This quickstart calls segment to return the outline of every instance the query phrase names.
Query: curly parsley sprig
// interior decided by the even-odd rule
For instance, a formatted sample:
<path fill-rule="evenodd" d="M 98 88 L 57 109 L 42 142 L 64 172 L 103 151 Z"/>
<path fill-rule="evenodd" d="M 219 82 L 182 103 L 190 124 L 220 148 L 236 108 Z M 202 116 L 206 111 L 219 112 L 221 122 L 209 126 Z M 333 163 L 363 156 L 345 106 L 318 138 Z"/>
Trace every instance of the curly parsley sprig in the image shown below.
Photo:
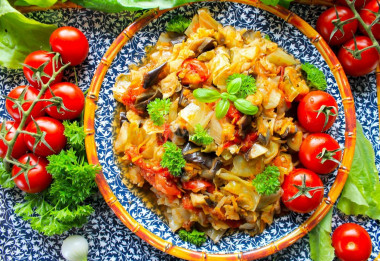
<path fill-rule="evenodd" d="M 207 145 L 211 144 L 214 140 L 203 127 L 199 124 L 197 124 L 196 126 L 195 124 L 195 129 L 194 134 L 190 136 L 190 140 L 199 145 Z"/>
<path fill-rule="evenodd" d="M 263 172 L 257 175 L 255 179 L 252 182 L 255 187 L 257 192 L 262 195 L 270 195 L 276 193 L 279 189 L 281 185 L 279 180 L 280 174 L 278 167 L 274 166 L 267 166 Z"/>
<path fill-rule="evenodd" d="M 186 162 L 184 158 L 183 157 L 181 149 L 174 144 L 174 143 L 167 141 L 163 146 L 165 150 L 164 154 L 160 163 L 161 166 L 168 169 L 171 175 L 176 176 L 176 177 L 181 176 L 182 172 L 182 168 L 185 166 Z"/>
<path fill-rule="evenodd" d="M 307 82 L 310 87 L 315 88 L 319 90 L 324 90 L 327 88 L 327 84 L 324 73 L 322 71 L 312 64 L 308 63 L 304 63 L 306 64 L 302 64 L 301 68 L 304 73 L 305 73 L 307 78 L 306 77 Z"/>
<path fill-rule="evenodd" d="M 198 246 L 201 246 L 207 239 L 204 232 L 201 232 L 195 229 L 190 230 L 192 231 L 187 231 L 183 229 L 180 229 L 178 233 L 180 238 L 184 241 L 191 243 Z"/>
<path fill-rule="evenodd" d="M 156 99 L 148 104 L 147 109 L 148 113 L 150 116 L 152 120 L 155 125 L 160 126 L 164 124 L 165 120 L 165 116 L 169 113 L 171 104 L 172 104 L 170 100 L 168 99 L 162 99 L 156 98 Z"/>
<path fill-rule="evenodd" d="M 186 18 L 182 16 L 175 16 L 174 18 L 169 21 L 166 27 L 166 30 L 169 32 L 184 33 L 186 29 L 187 29 L 191 22 L 191 20 Z"/>

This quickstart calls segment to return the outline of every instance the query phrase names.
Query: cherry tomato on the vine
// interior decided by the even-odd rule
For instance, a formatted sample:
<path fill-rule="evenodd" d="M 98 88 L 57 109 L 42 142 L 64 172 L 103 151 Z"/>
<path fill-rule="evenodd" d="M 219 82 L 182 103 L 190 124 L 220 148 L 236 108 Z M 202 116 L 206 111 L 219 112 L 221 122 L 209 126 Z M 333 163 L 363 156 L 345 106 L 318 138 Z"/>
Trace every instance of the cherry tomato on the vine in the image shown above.
<path fill-rule="evenodd" d="M 45 93 L 44 99 L 50 99 L 54 96 L 62 98 L 62 102 L 64 107 L 60 106 L 48 106 L 52 104 L 51 102 L 46 102 L 46 109 L 47 114 L 56 119 L 63 120 L 68 120 L 77 118 L 81 113 L 83 109 L 84 105 L 84 95 L 80 88 L 73 84 L 68 82 L 62 82 L 54 85 L 49 89 Z"/>
<path fill-rule="evenodd" d="M 25 154 L 28 150 L 28 149 L 24 142 L 24 134 L 20 133 L 17 138 L 14 144 L 11 155 L 14 158 L 18 158 Z M 16 131 L 19 126 L 19 124 L 13 121 L 7 121 L 6 120 L 4 129 L 5 133 L 3 134 L 6 140 L 9 141 L 14 137 Z M 0 157 L 3 158 L 5 157 L 8 149 L 8 147 L 0 138 Z M 4 122 L 0 124 L 0 130 L 2 129 Z"/>
<path fill-rule="evenodd" d="M 88 54 L 89 48 L 89 44 L 87 39 L 85 35 L 81 31 L 76 28 L 68 26 L 64 26 L 66 27 L 61 27 L 57 29 L 51 34 L 50 39 L 50 44 L 54 52 L 60 52 L 61 56 L 64 63 L 70 63 L 71 66 L 75 66 L 82 63 L 86 58 Z"/>
<path fill-rule="evenodd" d="M 37 138 L 37 145 L 33 151 L 33 149 L 36 139 L 29 134 L 24 134 L 24 139 L 27 147 L 37 155 L 42 156 L 47 156 L 58 153 L 65 147 L 66 143 L 66 138 L 64 134 L 64 128 L 63 124 L 59 121 L 55 119 L 48 117 L 40 117 L 33 121 L 28 124 L 25 130 L 31 133 L 38 133 L 37 127 L 35 123 L 36 122 L 41 132 L 43 132 L 43 138 L 50 148 L 43 143 L 41 138 Z"/>
<path fill-rule="evenodd" d="M 336 101 L 332 95 L 323 91 L 312 91 L 305 96 L 301 101 L 298 106 L 297 113 L 298 120 L 301 125 L 309 132 L 322 132 L 328 130 L 333 124 L 338 114 L 338 107 Z"/>
<path fill-rule="evenodd" d="M 337 141 L 329 135 L 324 133 L 313 133 L 308 135 L 302 143 L 300 147 L 299 154 L 299 159 L 303 166 L 319 174 L 327 174 L 331 172 L 338 167 L 341 157 L 342 152 L 340 147 Z"/>
<path fill-rule="evenodd" d="M 367 260 L 370 256 L 372 251 L 372 246 L 371 239 L 367 231 L 362 227 L 354 223 L 345 223 L 334 230 L 332 237 L 332 246 L 334 247 L 336 256 L 343 261 L 363 261 Z"/>
<path fill-rule="evenodd" d="M 45 158 L 36 156 L 36 155 L 29 153 L 20 157 L 18 160 L 20 163 L 25 164 L 29 161 L 29 165 L 34 167 L 30 169 L 27 173 L 19 172 L 23 170 L 19 167 L 14 165 L 12 169 L 12 176 L 14 179 L 16 185 L 22 190 L 28 193 L 37 193 L 42 191 L 46 189 L 50 185 L 52 181 L 52 177 L 46 170 L 46 166 L 48 165 L 48 161 Z M 27 176 L 28 181 L 26 180 L 25 175 Z"/>
<path fill-rule="evenodd" d="M 379 9 L 379 2 L 376 0 L 372 0 L 368 2 L 367 3 L 363 9 L 361 9 L 360 14 L 361 17 L 365 23 L 365 24 L 369 25 L 376 19 L 376 15 L 374 14 L 378 13 Z M 371 30 L 374 36 L 377 40 L 380 40 L 380 21 L 379 21 L 371 27 Z M 359 24 L 359 28 L 360 30 L 363 34 L 368 36 L 367 32 L 366 32 L 361 24 Z"/>
<path fill-rule="evenodd" d="M 12 89 L 9 93 L 7 97 L 15 99 L 18 99 L 24 91 L 24 101 L 22 105 L 23 110 L 26 111 L 28 110 L 33 102 L 38 96 L 39 92 L 36 88 L 29 86 L 17 86 L 16 88 Z M 5 104 L 7 110 L 10 115 L 16 122 L 20 122 L 22 118 L 22 113 L 14 102 L 7 98 Z M 43 109 L 45 104 L 42 102 L 37 102 L 35 106 L 32 110 L 28 118 L 27 117 L 27 122 L 31 121 L 31 117 L 36 118 L 44 115 L 45 113 Z"/>
<path fill-rule="evenodd" d="M 205 82 L 209 77 L 209 72 L 207 66 L 202 62 L 196 59 L 192 58 L 185 59 L 181 66 L 182 68 L 178 75 L 181 80 L 182 84 L 186 85 L 193 84 L 197 84 Z"/>
<path fill-rule="evenodd" d="M 53 59 L 56 54 L 54 53 L 41 50 L 30 53 L 25 59 L 24 64 L 25 64 L 35 69 L 37 69 L 46 62 L 48 62 L 46 66 L 43 68 L 43 72 L 52 77 L 53 71 L 53 63 L 56 72 L 63 66 L 59 59 Z M 41 87 L 41 83 L 37 80 L 36 75 L 31 69 L 24 65 L 23 67 L 23 71 L 26 78 L 31 85 L 39 90 Z M 63 72 L 59 73 L 51 84 L 57 83 L 61 81 L 63 76 Z M 46 76 L 42 76 L 41 79 L 44 84 L 48 82 L 50 78 Z M 39 74 L 41 73 L 36 73 Z"/>
<path fill-rule="evenodd" d="M 300 213 L 307 213 L 312 211 L 318 207 L 321 202 L 323 198 L 324 192 L 323 184 L 319 176 L 312 171 L 307 169 L 300 168 L 292 171 L 289 175 L 285 176 L 285 179 L 282 185 L 282 188 L 284 192 L 282 196 L 282 201 L 287 208 L 295 212 Z"/>
<path fill-rule="evenodd" d="M 353 12 L 347 7 L 340 6 L 336 6 L 330 8 L 322 13 L 319 17 L 316 24 L 316 29 L 324 39 L 330 46 L 340 45 L 352 38 L 356 31 L 358 26 L 358 20 L 353 20 L 342 27 L 343 33 L 339 30 L 338 30 L 331 36 L 336 26 L 334 23 L 337 23 L 337 18 L 336 11 L 341 21 L 345 21 L 354 17 Z"/>
<path fill-rule="evenodd" d="M 356 59 L 347 49 L 351 50 L 355 50 L 355 46 L 354 39 L 351 39 L 343 45 L 340 49 L 338 53 L 338 58 L 343 67 L 346 74 L 353 76 L 362 76 L 369 73 L 375 69 L 379 61 L 379 55 L 377 51 L 374 47 L 366 50 L 361 53 L 361 59 Z M 356 39 L 357 46 L 359 50 L 363 49 L 372 45 L 372 41 L 368 37 L 364 36 L 357 36 Z"/>

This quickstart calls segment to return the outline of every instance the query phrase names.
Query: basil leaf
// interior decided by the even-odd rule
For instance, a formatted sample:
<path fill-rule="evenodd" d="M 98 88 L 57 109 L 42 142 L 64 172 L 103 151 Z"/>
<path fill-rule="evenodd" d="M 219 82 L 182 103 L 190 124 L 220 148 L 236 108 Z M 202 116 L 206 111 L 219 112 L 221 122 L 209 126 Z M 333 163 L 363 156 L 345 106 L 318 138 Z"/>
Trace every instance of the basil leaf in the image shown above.
<path fill-rule="evenodd" d="M 363 130 L 359 122 L 357 120 L 357 136 L 354 156 L 349 174 L 337 206 L 339 210 L 340 210 L 347 215 L 364 215 L 374 219 L 380 220 L 380 185 L 378 173 L 375 163 L 375 154 L 371 143 L 364 135 Z"/>
<path fill-rule="evenodd" d="M 235 78 L 235 79 L 229 82 L 227 86 L 227 92 L 230 94 L 236 94 L 240 89 L 242 85 L 242 79 L 240 78 Z"/>
<path fill-rule="evenodd" d="M 237 110 L 245 114 L 249 115 L 253 115 L 257 113 L 258 112 L 258 108 L 249 101 L 241 98 L 239 99 L 238 99 L 234 102 L 234 106 L 235 106 Z"/>
<path fill-rule="evenodd" d="M 331 244 L 332 244 L 332 240 L 330 234 L 332 231 L 331 227 L 332 225 L 332 216 L 333 210 L 331 209 L 324 218 L 314 229 L 310 231 L 309 235 L 310 255 L 313 261 L 332 261 L 334 258 L 334 249 Z"/>
<path fill-rule="evenodd" d="M 202 102 L 213 102 L 220 98 L 220 94 L 218 91 L 209 89 L 200 88 L 193 91 L 193 94 L 196 99 Z"/>
<path fill-rule="evenodd" d="M 226 115 L 228 111 L 230 106 L 230 102 L 227 100 L 223 99 L 221 100 L 220 100 L 216 106 L 215 111 L 215 115 L 217 119 L 221 119 L 222 118 Z"/>

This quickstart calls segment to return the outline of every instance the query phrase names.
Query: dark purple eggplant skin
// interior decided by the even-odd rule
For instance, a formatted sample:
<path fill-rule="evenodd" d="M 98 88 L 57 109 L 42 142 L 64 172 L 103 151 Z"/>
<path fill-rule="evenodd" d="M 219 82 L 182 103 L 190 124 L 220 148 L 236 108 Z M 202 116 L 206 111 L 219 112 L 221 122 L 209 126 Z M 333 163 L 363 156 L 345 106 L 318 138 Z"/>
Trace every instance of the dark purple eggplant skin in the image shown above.
<path fill-rule="evenodd" d="M 144 112 L 146 112 L 146 108 L 149 103 L 150 102 L 157 98 L 162 98 L 162 93 L 157 89 L 155 92 L 152 88 L 151 90 L 145 92 L 141 94 L 136 97 L 135 106 L 135 108 Z"/>
<path fill-rule="evenodd" d="M 161 72 L 167 63 L 168 62 L 164 62 L 164 63 L 160 65 L 154 69 L 148 72 L 144 77 L 143 84 L 143 88 L 146 89 L 147 89 L 153 86 L 156 82 L 158 78 L 158 76 Z"/>
<path fill-rule="evenodd" d="M 203 166 L 207 168 L 214 174 L 222 167 L 222 163 L 219 158 L 213 153 L 204 153 L 200 151 L 197 151 L 193 153 L 187 154 L 185 153 L 188 151 L 198 147 L 198 146 L 190 142 L 187 142 L 184 146 L 182 150 L 182 152 L 184 159 L 188 162 L 194 163 L 198 163 Z"/>

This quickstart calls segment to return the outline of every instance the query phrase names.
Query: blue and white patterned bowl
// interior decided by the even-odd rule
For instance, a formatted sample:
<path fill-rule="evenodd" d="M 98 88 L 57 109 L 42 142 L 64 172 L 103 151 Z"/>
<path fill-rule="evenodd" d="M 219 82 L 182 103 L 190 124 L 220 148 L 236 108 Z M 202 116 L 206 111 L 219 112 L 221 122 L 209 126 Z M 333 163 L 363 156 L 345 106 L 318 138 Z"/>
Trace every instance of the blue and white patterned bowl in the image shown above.
<path fill-rule="evenodd" d="M 156 203 L 144 201 L 144 192 L 132 186 L 126 186 L 122 180 L 121 169 L 117 164 L 117 160 L 113 150 L 113 124 L 117 104 L 113 97 L 112 89 L 116 78 L 119 74 L 128 72 L 128 67 L 132 64 L 139 63 L 145 54 L 145 47 L 155 44 L 161 32 L 165 31 L 166 22 L 176 15 L 180 15 L 190 18 L 202 7 L 207 7 L 215 19 L 225 25 L 231 25 L 238 28 L 246 28 L 260 31 L 269 35 L 271 39 L 302 62 L 309 62 L 322 69 L 326 76 L 328 85 L 328 92 L 334 96 L 339 106 L 339 117 L 329 132 L 343 147 L 346 126 L 345 121 L 343 103 L 336 81 L 329 67 L 322 56 L 308 38 L 295 27 L 278 17 L 268 12 L 252 6 L 238 3 L 226 2 L 200 2 L 180 7 L 167 12 L 152 21 L 135 34 L 118 53 L 107 71 L 98 96 L 96 92 L 91 98 L 92 91 L 91 86 L 88 101 L 97 99 L 96 103 L 97 107 L 95 114 L 95 141 L 98 160 L 102 167 L 104 177 L 113 195 L 112 200 L 108 199 L 107 203 L 111 205 L 116 202 L 124 208 L 135 221 L 158 237 L 172 244 L 192 251 L 205 252 L 212 254 L 247 252 L 263 247 L 289 234 L 295 230 L 311 216 L 309 214 L 303 215 L 291 213 L 281 217 L 276 217 L 272 225 L 265 229 L 262 234 L 252 237 L 245 233 L 239 232 L 228 233 L 216 244 L 209 239 L 206 243 L 198 247 L 181 240 L 177 234 L 172 232 L 162 216 L 158 215 L 156 211 L 148 206 Z M 326 189 L 326 196 L 336 177 L 336 172 L 323 178 Z M 86 139 L 86 148 L 93 141 L 93 137 Z M 86 111 L 86 121 L 91 118 L 90 113 Z M 94 83 L 99 80 L 95 72 Z M 103 60 L 103 64 L 108 66 L 107 61 Z M 91 128 L 87 132 L 92 135 Z M 136 230 L 140 229 L 139 225 Z"/>

